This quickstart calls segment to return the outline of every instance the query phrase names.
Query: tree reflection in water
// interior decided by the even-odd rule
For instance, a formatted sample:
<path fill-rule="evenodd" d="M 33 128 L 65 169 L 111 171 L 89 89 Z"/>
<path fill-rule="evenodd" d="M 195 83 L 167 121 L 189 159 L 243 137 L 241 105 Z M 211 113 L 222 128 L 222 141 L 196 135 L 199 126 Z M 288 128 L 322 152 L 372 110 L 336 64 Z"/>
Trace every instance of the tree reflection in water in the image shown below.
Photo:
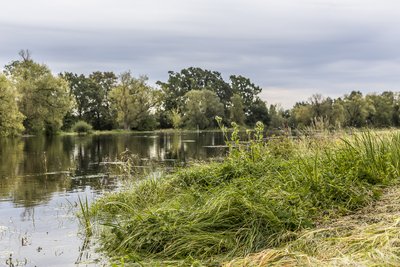
<path fill-rule="evenodd" d="M 94 245 L 85 237 L 78 238 L 78 223 L 75 216 L 76 210 L 73 206 L 79 195 L 87 196 L 91 199 L 105 192 L 115 190 L 120 184 L 119 174 L 116 170 L 117 163 L 121 161 L 121 153 L 128 151 L 137 158 L 134 162 L 135 172 L 143 172 L 158 176 L 160 168 L 180 166 L 191 160 L 204 160 L 224 154 L 226 152 L 213 147 L 224 143 L 221 133 L 200 133 L 175 132 L 171 133 L 152 133 L 86 136 L 56 136 L 49 138 L 39 136 L 9 139 L 0 139 L 0 228 L 8 230 L 1 232 L 0 241 L 0 266 L 9 260 L 9 251 L 14 251 L 12 262 L 27 260 L 29 265 L 50 265 L 64 261 L 65 266 L 73 265 L 73 261 L 82 262 L 90 261 L 94 255 L 90 248 Z M 21 241 L 26 237 L 27 242 L 23 247 Z"/>

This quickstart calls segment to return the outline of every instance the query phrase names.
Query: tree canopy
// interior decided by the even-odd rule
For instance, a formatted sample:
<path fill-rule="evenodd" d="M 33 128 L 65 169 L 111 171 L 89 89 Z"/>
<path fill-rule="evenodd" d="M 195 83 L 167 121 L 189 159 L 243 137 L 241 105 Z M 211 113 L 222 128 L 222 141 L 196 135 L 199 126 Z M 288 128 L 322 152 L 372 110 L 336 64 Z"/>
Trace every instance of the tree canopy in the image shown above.
<path fill-rule="evenodd" d="M 49 134 L 55 133 L 61 128 L 64 117 L 74 104 L 73 99 L 69 93 L 68 84 L 63 78 L 53 76 L 49 68 L 45 65 L 37 63 L 28 57 L 14 61 L 5 67 L 5 72 L 16 89 L 19 95 L 18 104 L 19 110 L 24 116 L 23 124 L 28 133 L 38 133 L 45 132 Z"/>
<path fill-rule="evenodd" d="M 24 117 L 22 113 L 18 110 L 17 101 L 16 103 L 17 94 L 16 90 L 4 75 L 0 74 L 0 136 L 14 136 L 19 134 L 24 131 L 23 123 Z"/>
<path fill-rule="evenodd" d="M 22 134 L 38 134 L 42 133 L 53 134 L 61 130 L 69 130 L 79 121 L 84 121 L 97 130 L 108 130 L 120 128 L 128 130 L 151 130 L 157 128 L 182 128 L 197 129 L 216 128 L 215 116 L 220 116 L 228 126 L 232 121 L 244 127 L 255 125 L 259 120 L 271 128 L 300 128 L 322 124 L 328 128 L 353 127 L 400 127 L 400 92 L 386 91 L 380 94 L 375 93 L 364 95 L 357 90 L 338 98 L 325 97 L 320 94 L 314 94 L 307 100 L 296 103 L 292 108 L 286 110 L 275 104 L 268 105 L 258 96 L 263 89 L 248 78 L 241 75 L 230 75 L 226 82 L 220 72 L 196 67 L 185 68 L 177 72 L 169 70 L 167 81 L 157 81 L 158 87 L 149 86 L 147 76 L 133 76 L 131 72 L 124 72 L 119 75 L 106 71 L 95 71 L 87 75 L 65 72 L 56 77 L 46 65 L 35 62 L 27 49 L 19 52 L 20 58 L 9 63 L 0 75 L 0 135 L 5 136 Z"/>
<path fill-rule="evenodd" d="M 216 127 L 215 116 L 222 116 L 224 111 L 223 105 L 218 97 L 216 93 L 206 89 L 201 90 L 193 90 L 185 94 L 184 120 L 186 125 L 190 128 L 194 128 L 203 129 L 211 127 Z"/>
<path fill-rule="evenodd" d="M 117 112 L 117 119 L 120 124 L 125 129 L 149 130 L 155 128 L 156 122 L 154 117 L 151 112 L 151 110 L 156 104 L 156 91 L 146 83 L 148 79 L 145 75 L 138 78 L 133 77 L 130 72 L 125 72 L 120 75 L 120 82 L 110 93 L 112 104 Z"/>
<path fill-rule="evenodd" d="M 92 125 L 95 130 L 109 130 L 116 127 L 116 122 L 115 120 L 116 112 L 111 106 L 110 92 L 117 85 L 117 76 L 112 72 L 103 72 L 95 71 L 87 77 L 83 74 L 79 75 L 74 73 L 66 72 L 60 75 L 64 79 L 69 82 L 70 94 L 74 96 L 76 103 L 76 107 L 71 112 L 70 116 L 72 121 L 84 120 Z"/>
<path fill-rule="evenodd" d="M 164 109 L 168 111 L 174 110 L 183 115 L 185 104 L 185 95 L 192 90 L 206 90 L 214 92 L 223 106 L 223 120 L 229 124 L 233 105 L 231 100 L 240 100 L 232 97 L 236 94 L 240 97 L 245 117 L 244 120 L 249 121 L 253 124 L 253 120 L 249 118 L 259 111 L 262 100 L 256 96 L 261 92 L 261 88 L 252 83 L 250 79 L 243 76 L 231 75 L 229 83 L 225 81 L 220 73 L 216 71 L 206 70 L 200 68 L 190 67 L 177 72 L 170 71 L 167 82 L 158 81 L 157 83 L 161 88 L 163 95 L 163 101 Z M 263 121 L 269 121 L 262 116 Z M 266 107 L 263 111 L 267 109 Z"/>

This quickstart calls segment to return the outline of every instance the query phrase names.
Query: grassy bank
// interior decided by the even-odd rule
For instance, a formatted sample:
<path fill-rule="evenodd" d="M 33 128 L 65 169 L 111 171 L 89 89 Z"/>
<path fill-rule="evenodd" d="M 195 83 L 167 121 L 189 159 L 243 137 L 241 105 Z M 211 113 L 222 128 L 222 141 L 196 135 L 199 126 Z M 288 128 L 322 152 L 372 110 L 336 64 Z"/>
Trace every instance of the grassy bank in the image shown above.
<path fill-rule="evenodd" d="M 230 145 L 230 153 L 222 163 L 214 163 L 183 169 L 160 179 L 148 179 L 137 183 L 129 190 L 108 195 L 96 202 L 91 209 L 92 221 L 104 226 L 100 227 L 102 248 L 111 256 L 152 265 L 158 263 L 175 265 L 179 264 L 188 265 L 195 263 L 213 265 L 269 248 L 280 246 L 299 237 L 302 229 L 312 228 L 325 221 L 363 207 L 379 197 L 384 186 L 396 182 L 399 176 L 400 152 L 400 135 L 396 133 L 376 134 L 370 132 L 338 137 L 329 136 L 314 138 L 310 137 L 294 140 L 287 138 L 279 138 L 269 142 L 263 142 L 262 125 L 258 126 L 247 144 L 240 143 L 234 131 Z"/>
<path fill-rule="evenodd" d="M 228 263 L 224 264 L 225 267 L 248 266 L 353 266 L 399 266 L 400 260 L 400 187 L 399 185 L 386 189 L 382 199 L 369 205 L 353 214 L 335 219 L 331 222 L 320 225 L 315 229 L 307 229 L 302 231 L 297 239 L 281 247 L 269 249 L 248 256 L 243 258 L 237 258 Z"/>
<path fill-rule="evenodd" d="M 126 130 L 121 129 L 117 129 L 113 130 L 95 130 L 90 133 L 92 135 L 115 135 L 122 134 L 120 135 L 135 134 L 147 134 L 168 133 L 189 133 L 208 132 L 220 132 L 220 129 L 211 129 L 196 131 L 198 130 L 182 129 L 161 129 L 149 131 Z M 69 132 L 65 131 L 62 131 L 57 134 L 63 136 L 75 136 L 79 135 L 78 133 L 70 131 Z"/>

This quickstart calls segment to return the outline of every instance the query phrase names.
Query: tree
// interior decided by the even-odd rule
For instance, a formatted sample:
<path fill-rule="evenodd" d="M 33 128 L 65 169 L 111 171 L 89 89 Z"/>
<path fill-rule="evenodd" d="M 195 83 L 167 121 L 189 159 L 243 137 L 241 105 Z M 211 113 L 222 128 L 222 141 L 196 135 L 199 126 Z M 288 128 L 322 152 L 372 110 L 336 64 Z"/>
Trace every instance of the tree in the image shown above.
<path fill-rule="evenodd" d="M 261 121 L 264 123 L 269 123 L 268 114 L 268 109 L 264 102 L 257 95 L 263 90 L 258 86 L 252 83 L 250 79 L 240 75 L 239 76 L 233 75 L 230 76 L 231 86 L 232 90 L 234 94 L 240 95 L 242 99 L 245 113 L 246 117 L 246 122 L 251 125 L 254 125 L 257 121 Z M 258 116 L 258 118 L 254 118 L 254 116 Z"/>
<path fill-rule="evenodd" d="M 229 109 L 230 116 L 230 120 L 233 122 L 235 122 L 239 125 L 244 125 L 245 117 L 245 115 L 244 108 L 242 99 L 239 94 L 235 94 L 231 99 L 231 105 Z"/>
<path fill-rule="evenodd" d="M 286 119 L 285 117 L 283 108 L 281 106 L 274 104 L 276 105 L 270 105 L 269 111 L 270 121 L 270 127 L 275 128 L 280 128 L 285 127 Z"/>
<path fill-rule="evenodd" d="M 240 96 L 247 121 L 255 121 L 249 117 L 257 113 L 259 115 L 264 114 L 261 118 L 265 121 L 269 120 L 264 116 L 267 108 L 257 96 L 261 91 L 262 89 L 253 83 L 247 77 L 231 75 L 230 78 L 230 83 L 227 82 L 222 78 L 221 73 L 215 71 L 205 70 L 199 68 L 191 67 L 177 72 L 170 71 L 168 81 L 164 83 L 159 81 L 157 83 L 161 88 L 164 95 L 164 109 L 168 112 L 174 109 L 181 113 L 183 112 L 185 105 L 185 95 L 192 90 L 206 90 L 213 91 L 218 97 L 224 108 L 224 114 L 223 119 L 227 122 L 230 116 L 230 111 L 232 104 L 233 95 L 236 94 Z"/>
<path fill-rule="evenodd" d="M 315 94 L 310 98 L 310 102 L 312 114 L 312 121 L 318 120 L 326 122 L 328 126 L 337 128 L 342 126 L 345 120 L 344 110 L 341 99 L 335 100 L 330 98 L 326 98 L 319 94 Z"/>
<path fill-rule="evenodd" d="M 393 105 L 393 109 L 392 120 L 393 126 L 397 126 L 396 127 L 400 126 L 400 100 L 399 93 L 395 93 L 394 103 Z"/>
<path fill-rule="evenodd" d="M 70 95 L 74 97 L 76 104 L 74 108 L 71 112 L 76 117 L 75 121 L 79 120 L 83 120 L 85 116 L 89 109 L 88 107 L 90 102 L 90 94 L 91 90 L 89 81 L 87 79 L 83 74 L 79 75 L 68 72 L 59 75 L 69 83 Z"/>
<path fill-rule="evenodd" d="M 328 110 L 331 103 L 330 103 L 320 94 L 313 94 L 310 99 L 309 97 L 309 101 L 311 108 L 311 114 L 312 118 L 315 118 L 326 117 L 326 116 L 329 111 L 327 113 L 327 108 Z M 324 108 L 325 105 L 325 110 Z"/>
<path fill-rule="evenodd" d="M 248 110 L 252 104 L 258 101 L 257 96 L 262 90 L 261 87 L 257 86 L 253 83 L 249 80 L 251 79 L 241 76 L 231 75 L 230 77 L 231 85 L 232 89 L 235 94 L 239 94 L 242 97 L 244 106 Z"/>
<path fill-rule="evenodd" d="M 393 92 L 384 92 L 380 95 L 372 94 L 366 96 L 366 101 L 372 104 L 374 108 L 375 113 L 370 113 L 368 119 L 372 124 L 373 126 L 378 127 L 388 127 L 393 125 L 393 120 L 395 109 L 395 96 Z"/>
<path fill-rule="evenodd" d="M 343 106 L 345 113 L 346 122 L 346 126 L 357 127 L 362 127 L 366 125 L 369 114 L 374 113 L 374 106 L 366 100 L 363 96 L 361 92 L 357 91 L 352 91 L 349 95 L 345 95 L 343 102 Z"/>
<path fill-rule="evenodd" d="M 116 114 L 111 107 L 110 93 L 112 89 L 116 86 L 117 80 L 117 76 L 112 72 L 101 72 L 97 71 L 89 75 L 89 79 L 94 83 L 96 89 L 96 93 L 94 99 L 94 104 L 91 109 L 89 113 L 95 119 L 91 122 L 95 129 L 103 130 L 106 129 L 108 130 L 114 128 L 115 124 L 114 118 Z"/>
<path fill-rule="evenodd" d="M 169 118 L 171 122 L 174 129 L 178 129 L 181 126 L 182 122 L 182 116 L 178 111 L 177 109 L 173 109 L 169 114 Z"/>
<path fill-rule="evenodd" d="M 305 102 L 301 103 L 296 103 L 292 110 L 292 115 L 295 121 L 296 126 L 300 128 L 310 125 L 312 121 L 313 117 L 312 106 L 308 103 L 303 103 Z"/>
<path fill-rule="evenodd" d="M 5 67 L 5 72 L 10 78 L 13 84 L 16 88 L 19 94 L 20 98 L 18 102 L 20 112 L 25 116 L 23 124 L 28 133 L 40 133 L 45 131 L 48 134 L 52 134 L 59 130 L 62 125 L 62 122 L 65 115 L 71 108 L 73 104 L 73 100 L 69 93 L 68 84 L 65 80 L 59 77 L 54 77 L 49 68 L 45 65 L 36 63 L 30 58 L 29 53 L 21 53 L 22 60 L 13 61 Z"/>
<path fill-rule="evenodd" d="M 109 95 L 112 88 L 116 86 L 117 76 L 112 72 L 94 72 L 87 77 L 84 75 L 79 75 L 67 72 L 60 76 L 69 82 L 70 90 L 75 99 L 77 104 L 74 112 L 76 117 L 73 121 L 83 120 L 91 124 L 97 130 L 109 130 L 115 127 L 116 124 L 115 119 L 116 115 L 114 111 L 111 107 L 111 103 Z"/>
<path fill-rule="evenodd" d="M 211 90 L 193 90 L 189 92 L 185 95 L 185 99 L 184 116 L 185 125 L 190 128 L 195 128 L 204 129 L 210 127 L 216 127 L 215 116 L 222 116 L 224 113 L 224 108 L 218 97 L 215 92 L 209 91 Z"/>
<path fill-rule="evenodd" d="M 336 128 L 341 128 L 345 123 L 345 110 L 344 108 L 342 99 L 339 98 L 339 99 L 334 100 L 331 107 L 331 111 L 330 113 L 329 120 L 332 126 L 333 126 Z"/>
<path fill-rule="evenodd" d="M 164 83 L 159 81 L 156 83 L 161 86 L 161 88 L 164 94 L 164 100 L 165 110 L 168 111 L 176 109 L 181 112 L 185 106 L 184 99 L 185 94 L 192 90 L 199 90 L 206 89 L 215 92 L 215 93 L 223 104 L 225 109 L 228 107 L 230 100 L 233 95 L 232 89 L 229 84 L 224 81 L 220 73 L 216 71 L 204 70 L 200 68 L 190 67 L 177 72 L 169 71 L 169 76 L 168 81 Z"/>
<path fill-rule="evenodd" d="M 156 92 L 151 87 L 146 84 L 148 79 L 145 75 L 138 78 L 133 78 L 130 72 L 125 72 L 120 75 L 120 83 L 110 93 L 112 104 L 117 111 L 117 121 L 122 125 L 125 130 L 132 129 L 144 130 L 153 129 L 156 125 L 155 117 L 151 114 L 151 110 L 156 104 Z"/>
<path fill-rule="evenodd" d="M 0 136 L 12 136 L 20 134 L 24 130 L 23 123 L 24 116 L 19 112 L 16 100 L 16 90 L 7 79 L 4 75 L 0 74 Z"/>
<path fill-rule="evenodd" d="M 265 125 L 269 125 L 270 121 L 269 112 L 268 114 L 268 109 L 265 102 L 263 101 L 258 97 L 255 98 L 255 99 L 248 109 L 247 113 L 246 122 L 247 125 L 253 126 L 257 123 L 256 122 L 260 121 Z"/>

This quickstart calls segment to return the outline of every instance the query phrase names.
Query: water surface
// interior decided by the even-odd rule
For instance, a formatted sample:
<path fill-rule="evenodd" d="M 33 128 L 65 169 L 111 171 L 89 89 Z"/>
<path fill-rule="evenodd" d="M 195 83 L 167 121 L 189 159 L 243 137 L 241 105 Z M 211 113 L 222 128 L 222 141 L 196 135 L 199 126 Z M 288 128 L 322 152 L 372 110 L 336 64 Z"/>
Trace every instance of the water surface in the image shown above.
<path fill-rule="evenodd" d="M 38 137 L 30 137 L 11 139 L 0 139 L 0 266 L 104 266 L 105 259 L 95 252 L 93 246 L 89 246 L 80 232 L 79 223 L 76 217 L 78 198 L 92 201 L 104 193 L 120 189 L 123 184 L 118 167 L 121 161 L 121 155 L 129 153 L 134 155 L 138 173 L 150 174 L 183 165 L 195 160 L 206 160 L 224 155 L 225 150 L 219 146 L 224 144 L 222 134 L 218 132 L 170 133 L 125 134 L 90 136 L 58 136 L 50 138 Z"/>

